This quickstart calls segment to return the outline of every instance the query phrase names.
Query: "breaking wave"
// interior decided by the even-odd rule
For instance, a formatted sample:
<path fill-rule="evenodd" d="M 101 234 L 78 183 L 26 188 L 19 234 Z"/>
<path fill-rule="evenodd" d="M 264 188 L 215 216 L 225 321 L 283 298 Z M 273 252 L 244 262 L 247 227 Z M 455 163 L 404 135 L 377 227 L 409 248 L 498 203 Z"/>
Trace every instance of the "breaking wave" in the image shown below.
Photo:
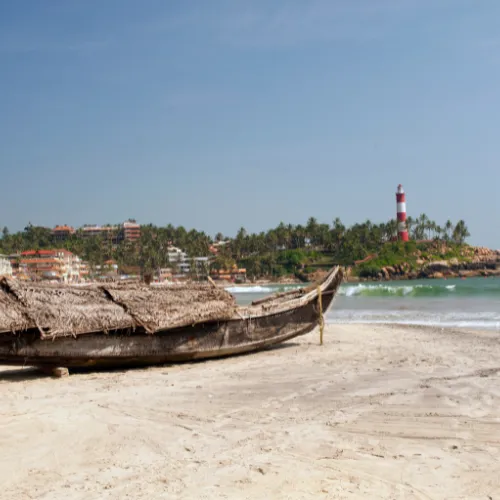
<path fill-rule="evenodd" d="M 339 294 L 348 297 L 354 297 L 358 296 L 369 297 L 431 297 L 462 296 L 477 296 L 500 295 L 500 282 L 495 279 L 496 283 L 485 283 L 485 286 L 470 286 L 459 284 L 449 284 L 445 285 L 441 283 L 423 284 L 417 284 L 413 285 L 409 284 L 400 285 L 394 284 L 367 284 L 345 285 L 340 289 Z"/>

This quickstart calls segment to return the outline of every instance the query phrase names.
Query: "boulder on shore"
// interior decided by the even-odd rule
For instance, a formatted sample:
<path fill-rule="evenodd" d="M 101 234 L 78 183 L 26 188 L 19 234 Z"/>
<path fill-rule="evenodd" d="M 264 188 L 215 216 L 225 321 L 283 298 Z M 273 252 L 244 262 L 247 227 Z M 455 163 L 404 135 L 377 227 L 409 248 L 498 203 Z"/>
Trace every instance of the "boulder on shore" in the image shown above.
<path fill-rule="evenodd" d="M 444 278 L 444 277 L 443 273 L 439 272 L 435 272 L 427 276 L 428 278 L 433 279 L 440 279 Z"/>

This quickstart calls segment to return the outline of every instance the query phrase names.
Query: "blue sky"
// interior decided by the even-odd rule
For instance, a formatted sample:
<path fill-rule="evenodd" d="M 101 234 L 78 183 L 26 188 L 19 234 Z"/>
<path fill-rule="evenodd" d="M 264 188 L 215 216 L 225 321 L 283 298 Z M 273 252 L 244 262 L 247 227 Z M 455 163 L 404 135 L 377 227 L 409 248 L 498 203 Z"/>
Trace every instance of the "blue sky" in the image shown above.
<path fill-rule="evenodd" d="M 500 144 L 498 137 L 500 107 L 500 3 L 496 0 L 195 0 L 49 0 L 0 1 L 0 161 L 1 172 L 0 225 L 19 230 L 29 222 L 42 225 L 119 222 L 132 216 L 142 223 L 185 225 L 209 232 L 235 233 L 240 226 L 256 232 L 283 222 L 304 223 L 310 215 L 325 223 L 338 216 L 347 224 L 365 220 L 384 221 L 395 216 L 395 189 L 400 181 L 406 189 L 409 216 L 425 212 L 436 221 L 465 219 L 474 243 L 500 248 L 499 212 Z"/>

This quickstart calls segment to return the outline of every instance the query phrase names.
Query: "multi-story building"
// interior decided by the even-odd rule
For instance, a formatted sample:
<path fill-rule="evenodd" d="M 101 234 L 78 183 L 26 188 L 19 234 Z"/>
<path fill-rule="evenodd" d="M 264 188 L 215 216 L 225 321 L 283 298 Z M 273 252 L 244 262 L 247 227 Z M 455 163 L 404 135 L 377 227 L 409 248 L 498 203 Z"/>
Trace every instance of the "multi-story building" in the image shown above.
<path fill-rule="evenodd" d="M 128 220 L 119 227 L 117 235 L 114 242 L 119 243 L 125 241 L 131 242 L 136 241 L 140 238 L 141 234 L 141 229 L 139 224 L 132 220 Z"/>
<path fill-rule="evenodd" d="M 73 227 L 65 225 L 57 225 L 52 231 L 52 237 L 54 241 L 64 241 L 68 239 L 71 235 L 75 234 L 75 230 Z"/>
<path fill-rule="evenodd" d="M 185 251 L 173 246 L 169 246 L 167 250 L 168 260 L 174 271 L 177 271 L 177 274 L 190 274 L 198 276 L 207 276 L 209 272 L 211 257 L 196 257 L 190 258 Z"/>
<path fill-rule="evenodd" d="M 187 274 L 190 270 L 190 265 L 189 258 L 186 252 L 185 252 L 179 248 L 170 245 L 167 249 L 168 260 L 172 267 L 180 273 Z"/>
<path fill-rule="evenodd" d="M 126 241 L 134 241 L 140 238 L 141 232 L 140 225 L 135 222 L 131 221 L 127 221 L 122 224 L 122 229 L 125 242 Z"/>
<path fill-rule="evenodd" d="M 139 239 L 141 234 L 141 227 L 133 220 L 129 220 L 117 226 L 115 225 L 93 225 L 87 224 L 81 227 L 79 231 L 80 231 L 83 237 L 91 237 L 102 236 L 111 239 L 115 245 L 116 244 L 125 241 L 135 241 Z"/>
<path fill-rule="evenodd" d="M 81 261 L 80 264 L 80 280 L 86 280 L 90 278 L 90 271 L 87 263 L 83 261 Z"/>
<path fill-rule="evenodd" d="M 30 255 L 27 253 L 21 256 L 20 265 L 20 273 L 25 276 L 30 280 L 38 280 L 47 279 L 62 280 L 63 272 L 61 261 L 50 253 L 48 254 L 44 252 L 36 255 Z"/>
<path fill-rule="evenodd" d="M 12 277 L 13 273 L 11 264 L 10 260 L 8 256 L 2 255 L 0 253 L 0 277 L 4 276 L 11 277 Z"/>
<path fill-rule="evenodd" d="M 81 263 L 81 259 L 73 253 L 63 249 L 56 249 L 54 250 L 30 250 L 21 253 L 20 264 L 20 272 L 27 276 L 28 279 L 37 280 L 49 279 L 70 283 L 79 282 L 81 278 L 80 269 Z"/>
<path fill-rule="evenodd" d="M 118 226 L 109 226 L 89 225 L 85 225 L 81 228 L 82 236 L 85 237 L 94 237 L 101 236 L 111 238 L 118 232 Z"/>

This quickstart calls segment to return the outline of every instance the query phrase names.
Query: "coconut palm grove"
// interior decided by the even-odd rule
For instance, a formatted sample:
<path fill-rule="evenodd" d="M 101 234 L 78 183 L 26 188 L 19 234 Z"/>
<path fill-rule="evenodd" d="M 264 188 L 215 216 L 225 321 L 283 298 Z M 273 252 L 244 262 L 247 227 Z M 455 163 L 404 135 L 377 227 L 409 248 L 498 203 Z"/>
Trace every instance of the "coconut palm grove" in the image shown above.
<path fill-rule="evenodd" d="M 391 220 L 385 223 L 374 223 L 369 220 L 346 227 L 338 217 L 331 224 L 319 222 L 311 216 L 304 225 L 280 223 L 277 227 L 258 233 L 249 233 L 243 226 L 233 237 L 219 233 L 212 237 L 202 231 L 169 224 L 164 227 L 146 224 L 140 226 L 140 235 L 135 241 L 117 240 L 110 231 L 105 235 L 87 236 L 80 228 L 62 241 L 54 241 L 53 231 L 49 228 L 28 224 L 22 231 L 11 233 L 7 227 L 3 228 L 0 244 L 0 253 L 7 255 L 19 254 L 24 251 L 57 248 L 63 248 L 81 257 L 93 269 L 112 259 L 121 269 L 133 266 L 140 268 L 142 273 L 153 272 L 158 268 L 175 267 L 176 262 L 169 262 L 168 248 L 174 246 L 182 249 L 190 257 L 208 256 L 209 269 L 229 269 L 235 266 L 245 267 L 248 278 L 268 277 L 273 279 L 290 274 L 307 281 L 308 275 L 319 269 L 325 269 L 335 264 L 346 266 L 355 266 L 355 272 L 361 276 L 375 275 L 382 267 L 410 260 L 415 256 L 427 252 L 437 252 L 436 258 L 449 258 L 463 255 L 461 249 L 470 235 L 466 224 L 462 219 L 455 223 L 449 220 L 440 225 L 424 214 L 416 218 L 408 217 L 407 224 L 411 241 L 397 242 L 397 220 Z M 444 251 L 442 245 L 437 249 L 435 242 L 445 243 Z"/>

